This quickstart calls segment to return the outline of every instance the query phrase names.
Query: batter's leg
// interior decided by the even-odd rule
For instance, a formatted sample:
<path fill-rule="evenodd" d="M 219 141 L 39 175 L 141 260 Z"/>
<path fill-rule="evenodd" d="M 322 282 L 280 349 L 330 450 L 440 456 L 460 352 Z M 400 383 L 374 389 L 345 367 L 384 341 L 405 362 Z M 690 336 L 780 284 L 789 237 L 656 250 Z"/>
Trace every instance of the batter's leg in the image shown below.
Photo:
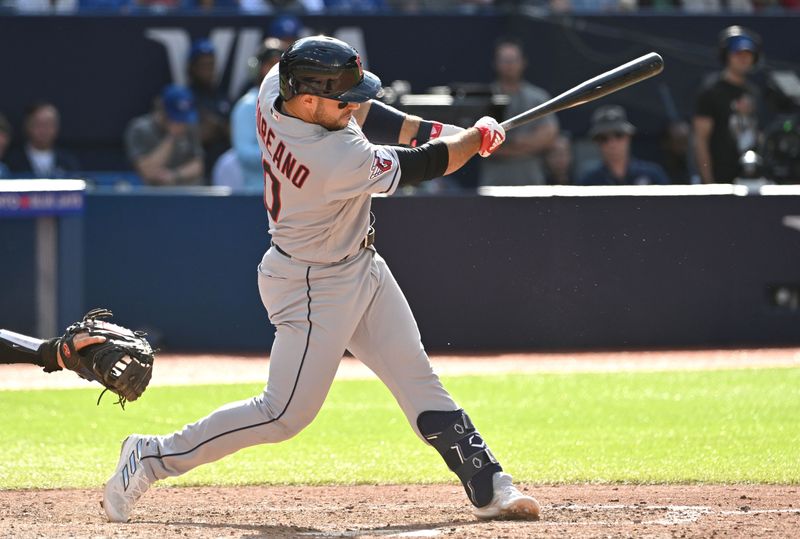
<path fill-rule="evenodd" d="M 454 411 L 460 409 L 442 385 L 438 376 L 434 373 L 421 341 L 419 330 L 407 301 L 383 259 L 376 253 L 374 261 L 379 288 L 360 321 L 347 348 L 375 373 L 391 391 L 417 435 L 425 440 L 417 425 L 417 419 L 421 413 L 430 410 Z"/>
<path fill-rule="evenodd" d="M 448 466 L 460 479 L 470 500 L 476 508 L 474 513 L 482 518 L 510 517 L 523 518 L 537 518 L 539 513 L 538 503 L 532 498 L 521 495 L 511 482 L 464 411 L 459 409 L 434 372 L 422 345 L 418 328 L 407 301 L 383 259 L 376 255 L 374 262 L 379 276 L 378 290 L 360 322 L 348 347 L 353 354 L 373 370 L 392 392 L 416 433 L 439 452 Z"/>
<path fill-rule="evenodd" d="M 283 441 L 297 434 L 314 419 L 325 400 L 349 338 L 357 322 L 356 311 L 361 312 L 366 302 L 366 294 L 351 291 L 358 288 L 356 268 L 343 268 L 340 275 L 325 268 L 282 264 L 277 267 L 264 268 L 259 276 L 259 285 L 264 303 L 277 330 L 270 358 L 269 380 L 264 393 L 255 397 L 223 406 L 208 416 L 169 436 L 155 437 L 142 460 L 156 479 L 182 474 L 200 464 L 210 462 L 248 446 Z"/>
<path fill-rule="evenodd" d="M 324 402 L 346 346 L 375 286 L 370 283 L 369 266 L 371 255 L 334 267 L 313 267 L 297 264 L 268 253 L 262 262 L 259 273 L 259 287 L 263 301 L 277 330 L 272 350 L 268 383 L 262 395 L 223 406 L 203 419 L 167 436 L 141 436 L 141 469 L 149 482 L 181 474 L 201 464 L 210 462 L 249 446 L 283 441 L 295 435 L 311 422 Z"/>

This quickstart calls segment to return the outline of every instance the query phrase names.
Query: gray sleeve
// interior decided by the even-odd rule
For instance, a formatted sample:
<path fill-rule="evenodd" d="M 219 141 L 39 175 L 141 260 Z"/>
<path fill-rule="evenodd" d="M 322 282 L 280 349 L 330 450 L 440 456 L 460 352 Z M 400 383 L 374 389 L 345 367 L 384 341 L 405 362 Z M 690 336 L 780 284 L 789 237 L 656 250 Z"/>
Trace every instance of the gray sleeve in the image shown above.
<path fill-rule="evenodd" d="M 327 201 L 342 200 L 366 194 L 382 194 L 391 195 L 396 189 L 401 177 L 399 162 L 396 150 L 390 146 L 373 145 L 362 136 L 354 132 L 344 130 L 341 136 L 332 139 L 335 143 L 328 147 L 326 154 L 336 157 L 338 164 L 332 173 L 330 181 L 325 182 L 324 192 Z"/>
<path fill-rule="evenodd" d="M 523 105 L 522 110 L 518 111 L 516 114 L 526 111 L 547 101 L 551 98 L 550 94 L 542 88 L 531 86 L 523 87 L 522 101 Z M 517 132 L 528 132 L 533 131 L 545 125 L 553 124 L 559 126 L 558 117 L 554 114 L 549 114 L 530 123 L 520 127 Z"/>
<path fill-rule="evenodd" d="M 191 150 L 192 158 L 204 158 L 204 152 L 201 141 L 199 127 L 198 125 L 193 125 L 190 131 L 190 138 L 192 143 Z"/>
<path fill-rule="evenodd" d="M 157 145 L 158 141 L 144 123 L 139 119 L 135 119 L 127 126 L 124 136 L 125 149 L 130 162 L 134 162 L 143 156 L 151 152 Z"/>

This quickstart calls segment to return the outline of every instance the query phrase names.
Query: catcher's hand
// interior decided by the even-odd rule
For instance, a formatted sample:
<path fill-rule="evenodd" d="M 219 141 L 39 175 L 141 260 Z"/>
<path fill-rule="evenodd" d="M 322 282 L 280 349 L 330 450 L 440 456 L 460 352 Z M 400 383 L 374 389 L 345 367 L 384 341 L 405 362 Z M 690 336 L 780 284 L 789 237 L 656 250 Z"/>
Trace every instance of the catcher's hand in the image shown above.
<path fill-rule="evenodd" d="M 112 316 L 112 312 L 104 309 L 93 309 L 86 314 L 82 320 L 71 325 L 59 339 L 57 345 L 58 356 L 63 366 L 76 372 L 83 378 L 97 381 L 119 396 L 118 403 L 124 407 L 125 401 L 133 401 L 139 398 L 146 388 L 152 376 L 154 353 L 144 334 L 100 319 Z"/>

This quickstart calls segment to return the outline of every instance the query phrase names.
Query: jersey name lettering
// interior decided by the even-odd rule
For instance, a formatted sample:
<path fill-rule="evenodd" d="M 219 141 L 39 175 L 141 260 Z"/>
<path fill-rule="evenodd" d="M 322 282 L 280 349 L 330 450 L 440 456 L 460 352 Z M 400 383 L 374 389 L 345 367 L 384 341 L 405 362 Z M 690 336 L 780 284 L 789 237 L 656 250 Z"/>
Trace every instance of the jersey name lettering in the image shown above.
<path fill-rule="evenodd" d="M 257 106 L 257 118 L 258 132 L 264 144 L 267 154 L 271 157 L 272 161 L 275 165 L 274 172 L 279 172 L 297 188 L 302 188 L 310 173 L 308 167 L 303 164 L 298 162 L 291 152 L 287 150 L 284 142 L 276 138 L 275 133 L 268 125 L 261 112 L 260 102 Z M 273 147 L 275 140 L 278 143 Z"/>

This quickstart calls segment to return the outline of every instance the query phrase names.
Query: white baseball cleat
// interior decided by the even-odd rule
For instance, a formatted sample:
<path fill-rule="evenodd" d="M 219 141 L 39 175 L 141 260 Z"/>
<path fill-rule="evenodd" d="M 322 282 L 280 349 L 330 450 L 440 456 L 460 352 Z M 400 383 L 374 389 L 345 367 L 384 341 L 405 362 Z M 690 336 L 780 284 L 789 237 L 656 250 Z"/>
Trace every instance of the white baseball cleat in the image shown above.
<path fill-rule="evenodd" d="M 114 473 L 105 485 L 102 505 L 110 522 L 127 522 L 134 504 L 148 489 L 151 483 L 146 474 L 141 462 L 143 447 L 146 443 L 144 436 L 132 434 L 126 438 L 122 445 L 119 462 Z"/>
<path fill-rule="evenodd" d="M 477 518 L 486 520 L 491 519 L 509 519 L 538 520 L 540 511 L 540 505 L 533 497 L 522 494 L 513 484 L 511 475 L 502 472 L 497 472 L 493 476 L 494 495 L 490 503 L 480 508 L 473 508 L 473 513 Z"/>

